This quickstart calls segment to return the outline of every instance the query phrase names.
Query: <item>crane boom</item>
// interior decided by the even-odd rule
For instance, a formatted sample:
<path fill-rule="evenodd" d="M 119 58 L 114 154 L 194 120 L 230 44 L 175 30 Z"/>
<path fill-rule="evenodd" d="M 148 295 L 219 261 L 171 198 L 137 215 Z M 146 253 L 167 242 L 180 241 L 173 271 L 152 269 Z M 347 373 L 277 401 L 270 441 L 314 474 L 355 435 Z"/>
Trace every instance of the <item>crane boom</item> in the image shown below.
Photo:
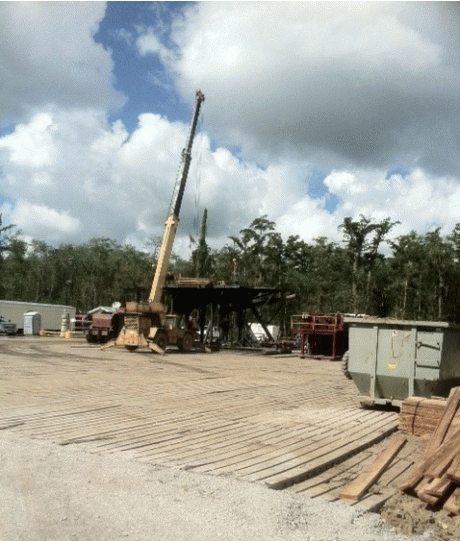
<path fill-rule="evenodd" d="M 186 145 L 182 152 L 180 172 L 178 179 L 174 188 L 171 204 L 166 222 L 154 278 L 149 297 L 149 302 L 160 302 L 162 293 L 176 232 L 179 222 L 179 215 L 191 160 L 191 152 L 201 105 L 205 98 L 204 94 L 199 89 L 196 93 L 196 101 L 189 133 Z"/>
<path fill-rule="evenodd" d="M 179 172 L 174 190 L 171 204 L 166 222 L 160 251 L 150 294 L 147 302 L 127 302 L 125 307 L 121 311 L 123 319 L 123 326 L 115 341 L 110 342 L 103 347 L 122 346 L 131 351 L 146 346 L 158 353 L 164 353 L 167 346 L 174 345 L 182 351 L 190 351 L 194 342 L 194 335 L 187 327 L 179 326 L 177 322 L 174 328 L 169 325 L 165 308 L 161 303 L 161 297 L 169 264 L 169 261 L 176 232 L 179 222 L 179 214 L 191 160 L 191 151 L 201 105 L 205 98 L 202 92 L 198 90 L 196 94 L 196 102 L 186 146 L 182 152 L 182 157 Z"/>
<path fill-rule="evenodd" d="M 191 161 L 191 152 L 201 105 L 205 98 L 204 94 L 199 89 L 196 93 L 196 101 L 189 133 L 186 145 L 182 152 L 182 156 L 180 174 L 174 190 L 169 214 L 173 214 L 178 218 L 181 206 L 186 182 Z"/>

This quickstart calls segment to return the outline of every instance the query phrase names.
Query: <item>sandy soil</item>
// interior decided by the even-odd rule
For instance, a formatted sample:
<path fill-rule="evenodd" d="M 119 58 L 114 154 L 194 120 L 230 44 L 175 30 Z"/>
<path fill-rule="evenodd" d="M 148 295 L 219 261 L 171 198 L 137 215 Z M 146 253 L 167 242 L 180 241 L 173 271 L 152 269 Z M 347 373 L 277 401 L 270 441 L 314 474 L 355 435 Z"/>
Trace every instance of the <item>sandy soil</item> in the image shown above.
<path fill-rule="evenodd" d="M 139 463 L 126 454 L 101 455 L 92 453 L 83 445 L 62 447 L 48 442 L 32 440 L 5 430 L 0 435 L 0 484 L 0 536 L 3 541 L 110 541 L 126 540 L 139 541 L 223 540 L 344 541 L 402 541 L 409 538 L 390 529 L 376 514 L 363 514 L 342 503 L 332 504 L 223 477 L 204 476 L 191 472 Z M 445 539 L 423 535 L 410 539 Z"/>
<path fill-rule="evenodd" d="M 418 499 L 404 494 L 398 493 L 387 502 L 381 511 L 381 515 L 387 525 L 391 526 L 399 532 L 406 534 L 418 534 L 425 533 L 425 539 L 432 541 L 456 541 L 460 539 L 460 522 L 454 518 L 448 515 L 445 511 L 431 508 Z"/>

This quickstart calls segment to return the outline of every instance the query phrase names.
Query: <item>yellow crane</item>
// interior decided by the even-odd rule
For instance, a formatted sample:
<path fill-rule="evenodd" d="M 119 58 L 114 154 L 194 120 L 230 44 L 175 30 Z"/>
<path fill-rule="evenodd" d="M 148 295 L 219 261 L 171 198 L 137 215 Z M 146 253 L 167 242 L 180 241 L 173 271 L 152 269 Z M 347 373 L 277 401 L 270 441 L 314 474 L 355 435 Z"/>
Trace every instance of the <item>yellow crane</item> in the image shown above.
<path fill-rule="evenodd" d="M 179 221 L 179 215 L 191 160 L 191 152 L 201 105 L 205 98 L 204 94 L 199 90 L 196 93 L 196 100 L 189 133 L 186 145 L 182 152 L 180 172 L 173 193 L 172 201 L 166 221 L 160 250 L 150 294 L 147 302 L 130 302 L 126 303 L 123 326 L 114 343 L 108 344 L 104 347 L 111 345 L 123 346 L 131 351 L 143 346 L 160 353 L 169 345 L 177 345 L 181 351 L 190 351 L 195 338 L 189 329 L 177 327 L 175 323 L 176 319 L 167 317 L 165 308 L 161 302 L 161 298 L 173 245 Z"/>

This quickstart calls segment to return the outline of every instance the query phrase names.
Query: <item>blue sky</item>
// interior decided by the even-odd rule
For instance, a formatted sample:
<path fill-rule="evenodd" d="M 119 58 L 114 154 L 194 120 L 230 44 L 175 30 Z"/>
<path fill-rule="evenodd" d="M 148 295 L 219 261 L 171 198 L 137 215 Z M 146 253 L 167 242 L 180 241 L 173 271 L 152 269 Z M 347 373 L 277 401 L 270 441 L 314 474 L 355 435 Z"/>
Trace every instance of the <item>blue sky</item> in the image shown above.
<path fill-rule="evenodd" d="M 101 43 L 105 48 L 110 49 L 114 64 L 113 74 L 116 80 L 115 86 L 128 97 L 128 101 L 122 109 L 111 114 L 110 119 L 114 120 L 118 118 L 122 119 L 128 131 L 132 132 L 137 126 L 139 114 L 152 110 L 152 103 L 156 112 L 167 117 L 171 121 L 179 121 L 187 122 L 190 115 L 190 104 L 183 102 L 174 90 L 168 75 L 157 58 L 151 55 L 143 56 L 135 53 L 132 44 L 119 32 L 124 29 L 124 33 L 134 35 L 139 26 L 157 26 L 160 17 L 164 23 L 171 24 L 174 14 L 182 10 L 186 3 L 182 2 L 170 3 L 161 8 L 159 3 L 155 5 L 149 2 L 108 2 L 105 15 L 94 38 L 96 42 Z M 152 83 L 153 77 L 162 80 L 169 88 L 169 92 L 165 92 L 164 88 Z"/>
<path fill-rule="evenodd" d="M 346 216 L 399 221 L 392 234 L 401 235 L 413 229 L 422 233 L 435 222 L 447 235 L 460 220 L 460 76 L 459 11 L 457 3 L 375 2 L 371 3 L 209 2 L 1 2 L 0 7 L 0 68 L 4 76 L 0 97 L 0 210 L 5 224 L 15 223 L 27 239 L 36 238 L 54 244 L 85 241 L 100 235 L 144 249 L 150 239 L 161 234 L 189 125 L 196 89 L 206 94 L 174 251 L 185 256 L 190 251 L 189 236 L 197 236 L 197 219 L 207 207 L 210 245 L 220 247 L 258 216 L 268 214 L 284 237 L 295 234 L 308 241 L 322 235 L 340 241 L 339 226 Z"/>

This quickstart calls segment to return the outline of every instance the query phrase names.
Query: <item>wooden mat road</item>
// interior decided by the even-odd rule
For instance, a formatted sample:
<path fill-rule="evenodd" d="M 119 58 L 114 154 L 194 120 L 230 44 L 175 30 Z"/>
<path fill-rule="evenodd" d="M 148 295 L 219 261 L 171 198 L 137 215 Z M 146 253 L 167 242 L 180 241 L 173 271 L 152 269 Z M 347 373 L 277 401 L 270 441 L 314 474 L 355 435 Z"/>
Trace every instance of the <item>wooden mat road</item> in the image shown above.
<path fill-rule="evenodd" d="M 136 459 L 154 464 L 171 465 L 212 475 L 227 475 L 280 488 L 303 482 L 382 440 L 397 428 L 397 413 L 389 411 L 364 410 L 359 407 L 355 385 L 342 375 L 339 363 L 300 358 L 296 355 L 270 356 L 245 352 L 230 352 L 181 354 L 172 350 L 163 356 L 141 351 L 131 352 L 121 349 L 102 351 L 80 339 L 65 340 L 56 338 L 17 337 L 0 339 L 0 429 L 9 429 L 33 438 L 45 439 L 63 445 L 85 444 L 88 450 L 100 453 L 130 452 Z"/>

